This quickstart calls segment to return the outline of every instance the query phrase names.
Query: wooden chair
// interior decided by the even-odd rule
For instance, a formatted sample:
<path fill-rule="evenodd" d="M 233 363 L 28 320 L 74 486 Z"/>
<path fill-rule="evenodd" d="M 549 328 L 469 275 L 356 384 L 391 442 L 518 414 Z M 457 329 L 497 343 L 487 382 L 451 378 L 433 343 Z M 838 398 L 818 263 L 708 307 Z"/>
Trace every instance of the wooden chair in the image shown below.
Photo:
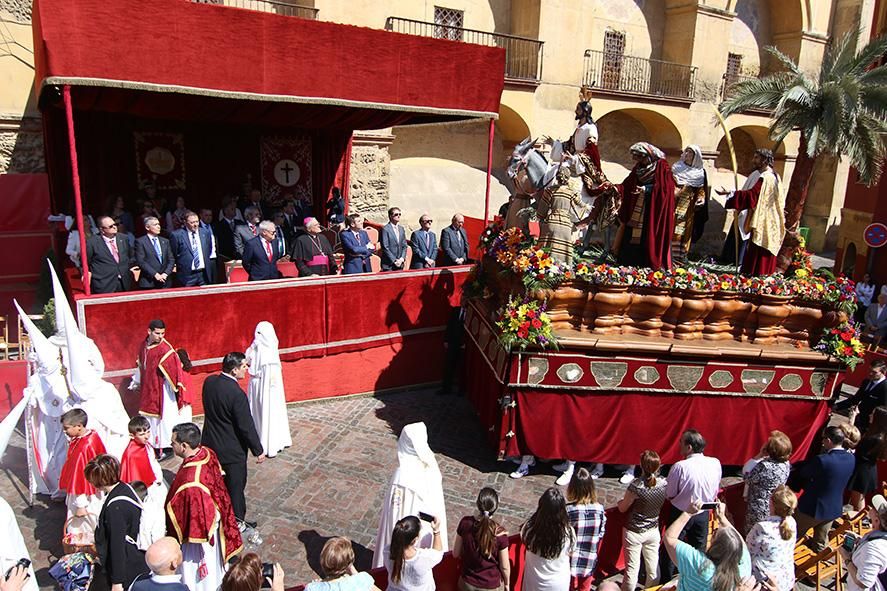
<path fill-rule="evenodd" d="M 18 355 L 18 359 L 23 360 L 27 358 L 31 348 L 31 341 L 25 328 L 20 316 L 17 319 L 18 345 L 17 343 Z M 40 322 L 44 319 L 44 315 L 40 314 L 29 314 L 28 317 L 30 319 L 36 324 Z"/>
<path fill-rule="evenodd" d="M 813 555 L 799 563 L 795 561 L 795 575 L 797 579 L 809 578 L 813 579 L 816 591 L 820 591 L 823 586 L 823 582 L 834 577 L 834 591 L 843 591 L 843 572 L 841 556 L 837 548 L 829 545 L 820 552 Z"/>
<path fill-rule="evenodd" d="M 371 269 L 373 273 L 379 273 L 381 270 L 381 261 L 379 257 L 374 254 L 370 256 Z M 378 230 L 372 227 L 366 227 L 364 228 L 367 233 L 370 240 L 373 244 L 378 244 L 379 238 L 379 234 Z"/>
<path fill-rule="evenodd" d="M 11 345 L 9 341 L 8 326 L 8 316 L 0 316 L 0 325 L 2 325 L 2 330 L 0 330 L 0 353 L 3 359 L 10 359 L 10 351 Z"/>

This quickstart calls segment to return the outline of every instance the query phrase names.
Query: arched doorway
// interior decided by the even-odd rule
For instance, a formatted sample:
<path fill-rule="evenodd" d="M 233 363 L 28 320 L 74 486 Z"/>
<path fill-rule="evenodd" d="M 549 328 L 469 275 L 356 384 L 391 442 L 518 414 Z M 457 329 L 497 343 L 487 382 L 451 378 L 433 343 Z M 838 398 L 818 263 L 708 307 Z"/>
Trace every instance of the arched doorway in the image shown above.
<path fill-rule="evenodd" d="M 631 145 L 637 142 L 644 141 L 651 143 L 670 155 L 677 157 L 683 146 L 683 141 L 679 130 L 671 120 L 659 113 L 645 109 L 629 108 L 609 112 L 596 121 L 600 136 L 599 146 L 605 170 L 609 175 L 606 164 L 611 163 L 629 170 L 633 165 L 629 150 Z"/>
<path fill-rule="evenodd" d="M 841 272 L 848 277 L 854 277 L 855 267 L 857 255 L 857 250 L 855 243 L 848 241 L 843 252 L 843 259 L 841 265 Z"/>

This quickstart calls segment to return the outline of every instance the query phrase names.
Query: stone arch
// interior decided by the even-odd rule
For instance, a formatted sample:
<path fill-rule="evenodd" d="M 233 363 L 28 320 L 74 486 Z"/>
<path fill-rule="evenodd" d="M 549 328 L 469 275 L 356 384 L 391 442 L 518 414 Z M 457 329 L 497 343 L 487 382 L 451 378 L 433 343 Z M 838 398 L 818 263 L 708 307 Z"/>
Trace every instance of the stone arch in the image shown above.
<path fill-rule="evenodd" d="M 517 112 L 504 104 L 500 104 L 499 118 L 496 124 L 496 132 L 501 138 L 502 142 L 506 147 L 518 143 L 527 137 L 531 135 L 529 126 L 523 117 Z"/>
<path fill-rule="evenodd" d="M 774 34 L 812 30 L 811 21 L 811 0 L 781 0 L 767 2 L 770 7 L 770 16 L 774 22 Z M 726 9 L 731 12 L 736 12 L 738 4 L 744 0 L 728 0 Z"/>
<path fill-rule="evenodd" d="M 769 0 L 737 0 L 735 8 L 736 16 L 733 20 L 731 27 L 728 52 L 742 56 L 741 68 L 738 74 L 752 76 L 768 71 L 769 54 L 764 48 L 773 44 L 772 24 L 770 14 Z"/>
<path fill-rule="evenodd" d="M 730 131 L 736 153 L 738 173 L 747 177 L 753 169 L 752 162 L 752 156 L 756 148 L 768 148 L 772 150 L 776 159 L 774 167 L 778 174 L 783 174 L 785 162 L 785 148 L 784 143 L 775 144 L 769 137 L 768 127 L 751 125 L 733 127 Z M 715 160 L 715 168 L 732 172 L 732 165 L 726 136 L 722 136 L 718 144 L 717 150 L 718 154 Z"/>
<path fill-rule="evenodd" d="M 640 108 L 628 108 L 611 111 L 600 117 L 597 121 L 600 137 L 599 145 L 602 160 L 617 163 L 629 169 L 633 166 L 629 151 L 631 145 L 640 141 L 645 141 L 653 144 L 671 156 L 676 156 L 682 150 L 683 144 L 681 133 L 672 121 L 658 112 Z"/>

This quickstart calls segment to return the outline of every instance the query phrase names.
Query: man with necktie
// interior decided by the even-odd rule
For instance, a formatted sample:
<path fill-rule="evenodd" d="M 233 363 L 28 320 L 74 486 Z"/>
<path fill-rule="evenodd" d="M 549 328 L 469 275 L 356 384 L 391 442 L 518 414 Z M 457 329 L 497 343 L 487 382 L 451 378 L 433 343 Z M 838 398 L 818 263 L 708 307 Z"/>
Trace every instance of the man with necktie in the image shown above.
<path fill-rule="evenodd" d="M 158 289 L 172 286 L 170 279 L 174 264 L 169 240 L 160 236 L 161 226 L 158 218 L 152 216 L 145 218 L 145 226 L 146 234 L 136 239 L 135 248 L 135 260 L 141 271 L 138 283 L 139 289 Z"/>
<path fill-rule="evenodd" d="M 461 265 L 470 262 L 468 255 L 469 249 L 468 245 L 467 234 L 464 228 L 464 219 L 463 215 L 458 213 L 453 216 L 451 225 L 442 229 L 441 236 L 441 248 L 443 251 L 443 266 L 448 266 Z"/>
<path fill-rule="evenodd" d="M 434 268 L 438 249 L 436 236 L 431 230 L 431 225 L 433 221 L 428 214 L 423 214 L 419 220 L 420 228 L 412 233 L 410 239 L 410 243 L 413 253 L 410 269 Z"/>
<path fill-rule="evenodd" d="M 277 267 L 277 261 L 284 255 L 279 249 L 276 237 L 277 230 L 273 222 L 266 220 L 259 223 L 259 235 L 246 243 L 243 254 L 242 263 L 249 276 L 249 281 L 260 281 L 280 278 L 280 273 Z"/>
<path fill-rule="evenodd" d="M 855 394 L 835 405 L 834 410 L 848 410 L 855 407 L 859 410 L 854 422 L 855 426 L 863 433 L 868 429 L 872 413 L 876 407 L 887 404 L 887 380 L 885 376 L 887 372 L 887 363 L 880 359 L 875 359 L 870 365 L 868 378 L 862 382 Z"/>
<path fill-rule="evenodd" d="M 208 231 L 211 238 L 211 251 L 209 257 L 209 264 L 207 268 L 208 283 L 216 283 L 217 269 L 217 259 L 218 255 L 217 240 L 212 224 L 212 220 L 213 214 L 211 209 L 203 208 L 199 212 L 200 227 Z"/>
<path fill-rule="evenodd" d="M 388 210 L 389 223 L 382 227 L 380 240 L 381 246 L 380 254 L 381 260 L 381 267 L 383 271 L 403 270 L 405 261 L 407 245 L 405 231 L 399 224 L 401 212 L 398 208 L 392 208 Z"/>
<path fill-rule="evenodd" d="M 241 215 L 236 206 L 236 201 L 228 201 L 225 204 L 217 221 L 213 223 L 214 233 L 217 239 L 217 254 L 221 257 L 223 261 L 230 261 L 240 258 L 235 249 L 235 231 L 237 227 L 245 224 L 246 222 L 236 217 Z"/>
<path fill-rule="evenodd" d="M 377 249 L 370 241 L 367 232 L 362 229 L 363 217 L 359 214 L 351 214 L 346 218 L 348 222 L 348 228 L 340 233 L 340 239 L 344 253 L 343 274 L 367 273 L 372 272 L 370 257 Z"/>
<path fill-rule="evenodd" d="M 170 246 L 175 259 L 177 284 L 181 286 L 200 286 L 209 283 L 209 275 L 210 255 L 212 251 L 212 234 L 208 229 L 201 227 L 199 218 L 196 213 L 189 211 L 185 214 L 185 227 L 175 230 L 170 236 Z"/>
<path fill-rule="evenodd" d="M 98 219 L 100 235 L 90 237 L 87 241 L 86 246 L 88 270 L 88 276 L 92 293 L 113 293 L 131 290 L 132 272 L 137 268 L 130 248 L 126 240 L 117 234 L 117 225 L 111 217 L 103 216 Z"/>

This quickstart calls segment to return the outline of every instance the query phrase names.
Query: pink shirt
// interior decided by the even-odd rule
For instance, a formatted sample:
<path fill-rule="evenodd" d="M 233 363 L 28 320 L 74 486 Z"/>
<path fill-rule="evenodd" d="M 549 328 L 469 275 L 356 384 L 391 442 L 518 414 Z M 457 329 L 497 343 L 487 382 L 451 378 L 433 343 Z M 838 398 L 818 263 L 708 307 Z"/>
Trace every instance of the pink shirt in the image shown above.
<path fill-rule="evenodd" d="M 671 501 L 672 505 L 681 511 L 687 511 L 692 502 L 710 503 L 716 501 L 722 474 L 721 465 L 718 459 L 706 456 L 701 453 L 695 453 L 674 464 L 668 474 L 666 492 L 667 498 Z"/>

